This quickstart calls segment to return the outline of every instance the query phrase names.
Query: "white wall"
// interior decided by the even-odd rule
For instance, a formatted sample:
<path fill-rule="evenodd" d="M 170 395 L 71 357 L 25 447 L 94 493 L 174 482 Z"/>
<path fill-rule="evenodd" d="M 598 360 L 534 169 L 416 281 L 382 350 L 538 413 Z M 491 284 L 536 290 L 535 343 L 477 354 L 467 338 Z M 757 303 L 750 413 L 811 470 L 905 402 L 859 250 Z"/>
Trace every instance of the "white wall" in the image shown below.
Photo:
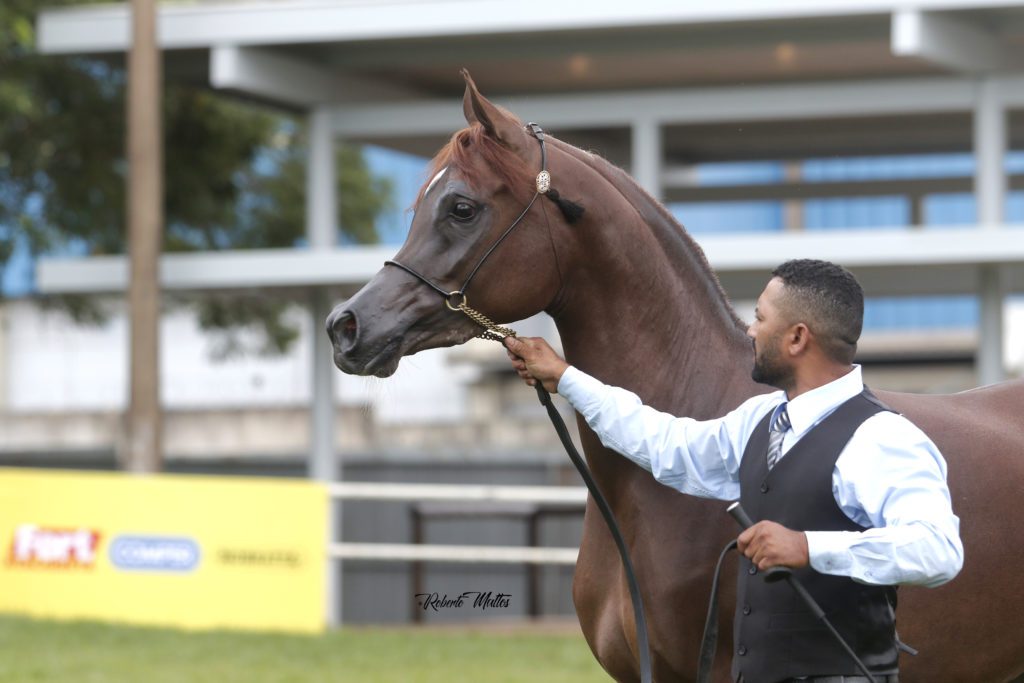
<path fill-rule="evenodd" d="M 5 380 L 0 386 L 6 393 L 0 404 L 12 411 L 119 411 L 126 405 L 128 378 L 127 326 L 120 300 L 108 301 L 112 313 L 107 323 L 99 327 L 77 325 L 63 313 L 39 309 L 30 299 L 3 303 L 5 330 L 2 350 Z M 246 356 L 217 360 L 212 355 L 216 340 L 199 329 L 194 316 L 184 308 L 165 313 L 161 325 L 161 388 L 163 404 L 169 409 L 250 407 L 305 405 L 310 397 L 310 321 L 304 309 L 297 307 L 289 314 L 300 327 L 300 337 L 287 354 L 275 357 Z M 473 377 L 461 369 L 451 370 L 444 351 L 428 351 L 403 361 L 396 376 L 387 380 L 353 377 L 335 371 L 337 401 L 347 405 L 371 405 L 380 421 L 411 421 L 457 419 L 465 413 L 464 381 Z"/>
<path fill-rule="evenodd" d="M 0 317 L 4 330 L 0 343 L 0 407 L 12 412 L 119 411 L 125 407 L 127 391 L 127 328 L 120 301 L 109 302 L 114 312 L 106 325 L 95 327 L 77 325 L 61 312 L 42 311 L 30 299 L 5 302 Z M 278 357 L 243 356 L 218 361 L 210 356 L 215 340 L 199 329 L 193 316 L 186 309 L 165 313 L 161 326 L 163 403 L 169 409 L 238 408 L 306 405 L 310 395 L 310 322 L 304 310 L 297 307 L 290 313 L 301 328 L 300 337 L 288 353 Z M 501 349 L 478 341 L 472 346 L 423 352 L 403 360 L 396 375 L 388 379 L 352 377 L 336 371 L 336 397 L 340 404 L 371 407 L 376 422 L 389 424 L 460 420 L 468 414 L 466 387 L 480 376 L 476 360 L 501 363 Z M 1024 297 L 1009 302 L 1006 311 L 1006 366 L 1013 374 L 1024 374 Z M 557 336 L 548 318 L 540 317 L 514 325 L 523 334 L 545 336 L 557 344 Z M 743 301 L 736 309 L 748 319 L 752 306 Z"/>

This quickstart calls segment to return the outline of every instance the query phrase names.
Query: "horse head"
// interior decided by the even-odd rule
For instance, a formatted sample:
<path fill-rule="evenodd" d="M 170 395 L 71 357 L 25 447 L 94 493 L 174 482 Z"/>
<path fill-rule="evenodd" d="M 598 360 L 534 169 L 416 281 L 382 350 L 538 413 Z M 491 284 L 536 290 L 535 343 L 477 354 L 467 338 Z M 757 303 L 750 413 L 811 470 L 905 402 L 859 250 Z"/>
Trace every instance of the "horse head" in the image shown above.
<path fill-rule="evenodd" d="M 559 293 L 560 279 L 553 233 L 583 210 L 555 194 L 543 199 L 534 182 L 543 162 L 541 141 L 515 117 L 482 97 L 467 71 L 462 71 L 466 84 L 463 107 L 468 127 L 456 132 L 433 160 L 429 180 L 420 191 L 408 237 L 398 253 L 351 299 L 335 307 L 325 323 L 333 345 L 335 363 L 345 373 L 386 377 L 394 373 L 402 357 L 425 349 L 458 345 L 478 335 L 483 329 L 460 311 L 446 305 L 445 293 L 459 293 L 446 299 L 448 303 L 464 302 L 498 323 L 523 319 L 548 308 Z M 557 160 L 551 173 L 557 178 Z"/>

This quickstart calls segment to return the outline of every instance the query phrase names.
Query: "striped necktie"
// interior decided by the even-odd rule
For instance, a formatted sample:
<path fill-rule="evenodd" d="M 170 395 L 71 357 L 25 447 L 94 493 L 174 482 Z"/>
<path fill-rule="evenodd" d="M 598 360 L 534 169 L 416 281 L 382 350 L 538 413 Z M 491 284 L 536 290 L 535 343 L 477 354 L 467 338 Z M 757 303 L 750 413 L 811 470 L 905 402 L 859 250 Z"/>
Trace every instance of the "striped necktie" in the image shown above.
<path fill-rule="evenodd" d="M 783 404 L 777 413 L 770 427 L 769 442 L 767 452 L 767 466 L 770 471 L 782 456 L 782 445 L 785 434 L 791 427 L 786 404 Z"/>

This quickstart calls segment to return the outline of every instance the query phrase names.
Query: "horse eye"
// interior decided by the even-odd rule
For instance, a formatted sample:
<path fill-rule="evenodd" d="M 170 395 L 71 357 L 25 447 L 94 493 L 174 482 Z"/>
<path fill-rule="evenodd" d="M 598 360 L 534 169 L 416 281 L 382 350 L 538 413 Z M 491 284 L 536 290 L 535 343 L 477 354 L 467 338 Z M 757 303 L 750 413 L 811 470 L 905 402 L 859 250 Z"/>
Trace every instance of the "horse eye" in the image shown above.
<path fill-rule="evenodd" d="M 472 204 L 465 202 L 456 202 L 451 210 L 451 215 L 458 220 L 463 221 L 467 221 L 471 219 L 475 216 L 476 210 Z"/>

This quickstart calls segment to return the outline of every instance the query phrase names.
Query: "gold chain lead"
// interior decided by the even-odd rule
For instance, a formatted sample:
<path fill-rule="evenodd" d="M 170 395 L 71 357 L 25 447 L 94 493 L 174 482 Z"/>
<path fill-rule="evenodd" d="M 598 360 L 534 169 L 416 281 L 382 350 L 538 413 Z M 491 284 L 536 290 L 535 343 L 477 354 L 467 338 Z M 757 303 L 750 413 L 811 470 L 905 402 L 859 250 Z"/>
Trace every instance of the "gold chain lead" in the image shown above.
<path fill-rule="evenodd" d="M 500 342 L 506 337 L 513 337 L 517 336 L 515 331 L 510 328 L 498 325 L 485 315 L 468 306 L 464 300 L 457 308 L 485 329 L 478 336 L 482 338 Z"/>

